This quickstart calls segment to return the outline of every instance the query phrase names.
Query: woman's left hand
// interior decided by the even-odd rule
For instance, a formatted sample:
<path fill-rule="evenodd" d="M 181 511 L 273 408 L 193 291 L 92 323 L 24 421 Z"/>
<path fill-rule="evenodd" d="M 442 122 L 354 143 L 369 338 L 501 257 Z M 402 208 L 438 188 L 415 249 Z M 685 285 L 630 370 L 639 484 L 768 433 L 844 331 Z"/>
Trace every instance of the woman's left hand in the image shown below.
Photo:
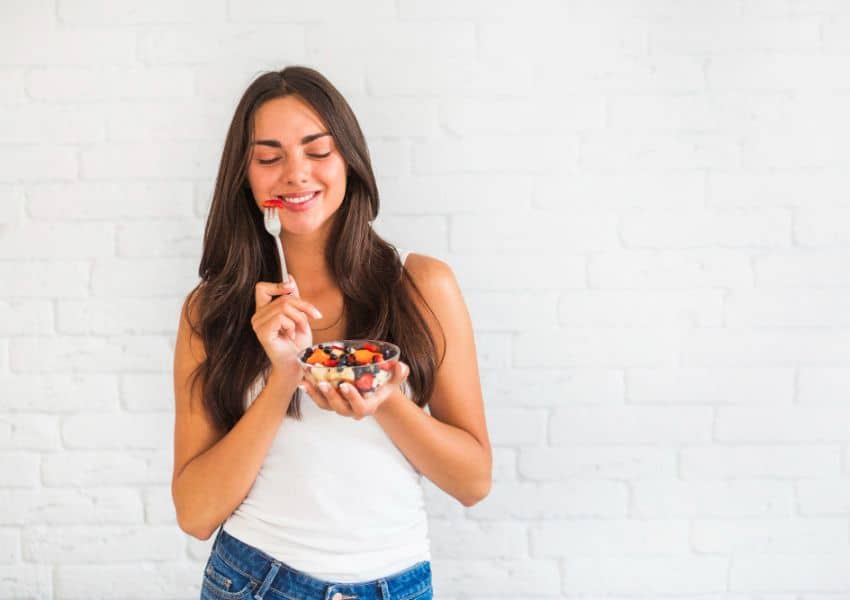
<path fill-rule="evenodd" d="M 367 416 L 373 416 L 380 407 L 395 393 L 397 389 L 406 379 L 409 374 L 409 367 L 399 360 L 395 365 L 390 379 L 373 392 L 362 395 L 356 387 L 347 382 L 341 383 L 338 389 L 324 381 L 317 385 L 305 376 L 300 384 L 320 408 L 336 412 L 341 415 L 359 420 Z"/>

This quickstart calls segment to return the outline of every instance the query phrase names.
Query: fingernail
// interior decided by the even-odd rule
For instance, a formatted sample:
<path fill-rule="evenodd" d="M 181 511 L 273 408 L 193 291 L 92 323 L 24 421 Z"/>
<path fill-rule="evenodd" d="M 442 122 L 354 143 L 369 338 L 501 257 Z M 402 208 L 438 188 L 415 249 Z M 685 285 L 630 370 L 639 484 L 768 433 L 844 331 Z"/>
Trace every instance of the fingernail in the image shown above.
<path fill-rule="evenodd" d="M 351 390 L 351 386 L 347 383 L 341 383 L 340 385 L 340 389 L 344 392 L 348 392 Z"/>
<path fill-rule="evenodd" d="M 322 314 L 319 310 L 314 308 L 312 312 L 316 318 L 322 318 L 323 315 Z"/>
<path fill-rule="evenodd" d="M 322 392 L 328 392 L 330 385 L 326 382 L 323 381 L 319 383 L 319 387 Z"/>
<path fill-rule="evenodd" d="M 302 392 L 306 392 L 306 386 L 303 384 L 298 384 L 298 390 L 299 388 Z"/>

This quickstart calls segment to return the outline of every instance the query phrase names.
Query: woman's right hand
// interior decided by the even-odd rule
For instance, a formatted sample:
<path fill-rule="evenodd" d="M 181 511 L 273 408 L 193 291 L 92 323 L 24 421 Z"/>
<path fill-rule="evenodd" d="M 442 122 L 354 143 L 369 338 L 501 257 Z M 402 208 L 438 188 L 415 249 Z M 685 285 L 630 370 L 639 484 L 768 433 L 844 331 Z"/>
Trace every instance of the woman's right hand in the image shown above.
<path fill-rule="evenodd" d="M 292 372 L 301 371 L 296 358 L 297 352 L 312 344 L 312 333 L 307 317 L 308 312 L 321 319 L 321 314 L 315 306 L 300 298 L 298 288 L 294 278 L 290 275 L 288 284 L 265 282 L 258 282 L 255 287 L 255 296 L 256 310 L 251 319 L 252 328 L 270 360 L 273 369 L 282 372 Z"/>

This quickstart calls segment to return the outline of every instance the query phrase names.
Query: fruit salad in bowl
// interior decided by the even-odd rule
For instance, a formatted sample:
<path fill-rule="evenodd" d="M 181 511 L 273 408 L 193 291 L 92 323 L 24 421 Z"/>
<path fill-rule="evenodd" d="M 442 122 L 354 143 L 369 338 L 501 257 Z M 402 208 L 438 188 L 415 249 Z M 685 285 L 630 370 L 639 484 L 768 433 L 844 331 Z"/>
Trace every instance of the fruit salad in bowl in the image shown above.
<path fill-rule="evenodd" d="M 321 381 L 326 381 L 336 389 L 343 382 L 348 382 L 362 394 L 374 392 L 392 376 L 392 371 L 400 356 L 400 348 L 396 345 L 385 341 L 360 339 L 347 339 L 314 344 L 300 351 L 298 355 L 299 361 L 310 378 L 317 384 Z"/>

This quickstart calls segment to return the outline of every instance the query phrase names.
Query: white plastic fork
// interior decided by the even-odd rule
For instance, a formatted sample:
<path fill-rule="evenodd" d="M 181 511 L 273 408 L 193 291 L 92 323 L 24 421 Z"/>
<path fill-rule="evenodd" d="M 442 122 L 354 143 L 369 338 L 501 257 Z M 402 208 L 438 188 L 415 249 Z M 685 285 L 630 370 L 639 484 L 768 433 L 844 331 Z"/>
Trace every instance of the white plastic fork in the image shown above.
<path fill-rule="evenodd" d="M 278 209 L 275 207 L 264 207 L 264 225 L 267 232 L 272 235 L 275 240 L 280 264 L 281 280 L 284 284 L 289 282 L 289 278 L 286 267 L 282 246 L 280 239 L 281 225 L 278 214 Z"/>

